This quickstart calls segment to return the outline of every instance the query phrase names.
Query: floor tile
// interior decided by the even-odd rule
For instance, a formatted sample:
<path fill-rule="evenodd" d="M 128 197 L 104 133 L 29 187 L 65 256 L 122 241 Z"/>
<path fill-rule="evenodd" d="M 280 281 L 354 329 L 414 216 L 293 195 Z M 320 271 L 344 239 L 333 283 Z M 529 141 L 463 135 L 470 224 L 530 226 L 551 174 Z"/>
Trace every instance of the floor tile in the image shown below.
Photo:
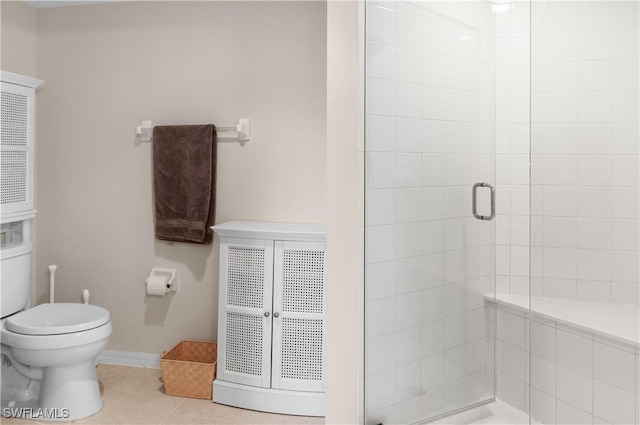
<path fill-rule="evenodd" d="M 124 408 L 145 410 L 157 412 L 171 413 L 181 402 L 181 398 L 169 396 L 164 393 L 163 385 L 158 371 L 151 369 L 140 369 L 140 371 L 136 371 L 134 375 L 117 386 L 116 389 L 107 394 L 103 398 L 105 407 Z"/>
<path fill-rule="evenodd" d="M 102 410 L 91 417 L 78 421 L 74 421 L 73 424 L 117 425 L 135 425 L 139 424 L 152 425 L 156 425 L 162 423 L 169 415 L 168 413 L 156 412 L 148 410 L 129 408 L 119 408 L 104 406 Z"/>
<path fill-rule="evenodd" d="M 257 412 L 249 410 L 236 408 L 216 403 L 209 400 L 194 399 L 188 398 L 180 398 L 181 402 L 172 413 L 176 415 L 181 415 L 202 418 L 207 420 L 216 421 L 216 423 L 234 424 L 241 423 L 254 416 Z"/>
<path fill-rule="evenodd" d="M 139 368 L 104 364 L 100 364 L 97 368 L 97 373 L 100 384 L 100 389 L 103 396 L 105 396 L 115 389 L 119 385 L 136 374 L 136 373 Z"/>
<path fill-rule="evenodd" d="M 97 368 L 97 372 L 104 404 L 102 410 L 88 418 L 66 423 L 57 422 L 56 424 L 101 425 L 163 425 L 229 425 L 233 424 L 262 425 L 317 425 L 324 424 L 324 418 L 318 418 L 272 414 L 227 406 L 207 400 L 168 396 L 164 392 L 160 370 L 101 364 Z M 1 418 L 2 425 L 39 425 L 43 422 L 10 418 Z"/>

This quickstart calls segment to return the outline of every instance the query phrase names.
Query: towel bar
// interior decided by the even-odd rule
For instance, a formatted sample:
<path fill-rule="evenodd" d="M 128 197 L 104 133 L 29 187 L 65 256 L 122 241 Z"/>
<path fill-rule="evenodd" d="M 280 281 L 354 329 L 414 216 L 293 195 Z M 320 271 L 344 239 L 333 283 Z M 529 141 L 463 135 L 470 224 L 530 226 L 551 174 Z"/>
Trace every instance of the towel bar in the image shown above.
<path fill-rule="evenodd" d="M 238 141 L 243 142 L 249 141 L 251 136 L 251 129 L 250 120 L 247 118 L 240 118 L 236 126 L 230 127 L 216 127 L 217 135 L 219 139 L 238 139 Z"/>
<path fill-rule="evenodd" d="M 250 119 L 246 118 L 241 118 L 235 126 L 216 126 L 216 128 L 218 139 L 236 139 L 241 142 L 245 142 L 250 141 L 251 135 L 251 126 Z M 140 126 L 136 126 L 136 134 L 139 135 L 142 142 L 150 142 L 152 138 L 153 128 L 152 120 L 143 120 Z"/>

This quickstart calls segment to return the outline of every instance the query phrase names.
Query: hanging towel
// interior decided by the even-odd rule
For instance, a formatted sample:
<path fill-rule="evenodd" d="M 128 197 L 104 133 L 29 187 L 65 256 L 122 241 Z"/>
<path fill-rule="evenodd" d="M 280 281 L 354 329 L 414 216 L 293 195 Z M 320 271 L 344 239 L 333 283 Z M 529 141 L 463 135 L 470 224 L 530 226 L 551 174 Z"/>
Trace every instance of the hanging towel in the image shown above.
<path fill-rule="evenodd" d="M 216 130 L 214 125 L 161 126 L 153 127 L 154 191 L 155 195 L 156 239 L 183 242 L 209 244 L 212 240 L 212 232 L 210 228 L 214 221 L 215 213 L 216 165 Z"/>

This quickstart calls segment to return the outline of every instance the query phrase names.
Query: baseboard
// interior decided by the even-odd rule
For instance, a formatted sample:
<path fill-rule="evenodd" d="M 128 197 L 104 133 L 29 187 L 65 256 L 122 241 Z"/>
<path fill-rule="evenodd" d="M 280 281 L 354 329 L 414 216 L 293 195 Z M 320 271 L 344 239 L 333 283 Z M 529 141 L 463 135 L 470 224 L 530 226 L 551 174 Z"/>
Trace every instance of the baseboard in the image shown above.
<path fill-rule="evenodd" d="M 144 368 L 153 368 L 157 369 L 160 368 L 160 357 L 158 354 L 144 353 L 131 352 L 112 350 L 104 350 L 98 357 L 98 363 L 100 363 Z"/>

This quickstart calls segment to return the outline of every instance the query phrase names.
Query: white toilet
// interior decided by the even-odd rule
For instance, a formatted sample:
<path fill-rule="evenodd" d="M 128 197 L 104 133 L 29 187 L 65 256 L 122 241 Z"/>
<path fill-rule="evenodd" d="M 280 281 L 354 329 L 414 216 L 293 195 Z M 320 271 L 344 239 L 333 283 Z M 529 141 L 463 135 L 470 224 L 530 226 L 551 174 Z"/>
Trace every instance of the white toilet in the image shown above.
<path fill-rule="evenodd" d="M 2 363 L 1 376 L 2 415 L 30 416 L 35 420 L 76 420 L 93 414 L 101 409 L 102 403 L 96 371 L 96 358 L 107 345 L 112 329 L 109 312 L 105 309 L 94 305 L 70 303 L 43 304 L 28 309 L 31 268 L 31 243 L 26 242 L 1 249 L 1 283 L 0 306 L 1 326 L 0 330 Z"/>

